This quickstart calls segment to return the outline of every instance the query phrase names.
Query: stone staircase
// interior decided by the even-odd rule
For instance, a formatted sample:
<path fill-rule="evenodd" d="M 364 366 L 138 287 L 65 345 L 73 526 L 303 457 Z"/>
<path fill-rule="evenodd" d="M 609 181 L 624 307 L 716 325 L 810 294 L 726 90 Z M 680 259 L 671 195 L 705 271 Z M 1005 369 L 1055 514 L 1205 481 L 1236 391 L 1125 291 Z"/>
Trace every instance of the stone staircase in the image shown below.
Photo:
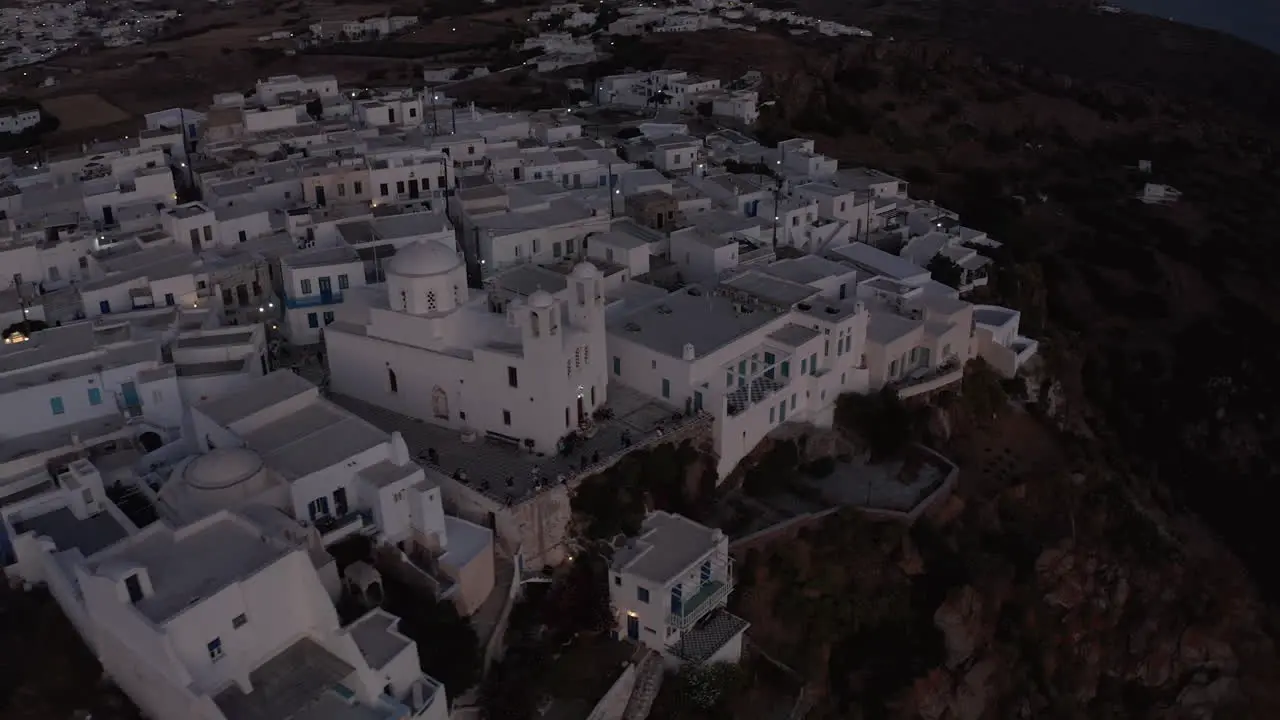
<path fill-rule="evenodd" d="M 657 697 L 664 677 L 664 669 L 661 655 L 654 651 L 649 651 L 637 666 L 636 683 L 622 716 L 622 720 L 646 720 Z"/>

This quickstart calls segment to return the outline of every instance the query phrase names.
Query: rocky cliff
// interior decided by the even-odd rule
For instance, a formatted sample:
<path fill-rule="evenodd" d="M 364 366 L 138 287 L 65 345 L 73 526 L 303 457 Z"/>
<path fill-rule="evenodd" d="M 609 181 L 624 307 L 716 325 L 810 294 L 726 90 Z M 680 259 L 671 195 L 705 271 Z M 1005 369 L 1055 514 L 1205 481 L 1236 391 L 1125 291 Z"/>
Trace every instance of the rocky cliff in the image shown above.
<path fill-rule="evenodd" d="M 742 563 L 739 609 L 753 624 L 753 638 L 803 671 L 824 700 L 815 711 L 819 717 L 972 720 L 1003 718 L 1267 718 L 1280 716 L 1280 663 L 1268 626 L 1268 610 L 1233 557 L 1192 517 L 1168 514 L 1141 497 L 1143 481 L 1100 470 L 1095 459 L 1065 451 L 1055 433 L 1024 413 L 1010 413 L 988 429 L 951 440 L 950 451 L 962 461 L 962 481 L 954 496 L 913 528 L 866 521 L 854 515 L 839 516 L 791 541 L 752 552 Z"/>

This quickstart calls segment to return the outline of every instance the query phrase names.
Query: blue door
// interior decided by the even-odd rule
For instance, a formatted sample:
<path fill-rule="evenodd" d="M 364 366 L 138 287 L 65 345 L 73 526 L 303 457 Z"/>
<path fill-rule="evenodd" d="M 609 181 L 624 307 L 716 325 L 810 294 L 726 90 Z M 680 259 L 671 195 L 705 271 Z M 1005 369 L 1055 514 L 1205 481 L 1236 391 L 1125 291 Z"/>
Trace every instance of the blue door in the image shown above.
<path fill-rule="evenodd" d="M 678 616 L 682 615 L 682 584 L 676 584 L 671 591 L 671 614 Z"/>
<path fill-rule="evenodd" d="M 140 408 L 141 404 L 139 396 L 134 382 L 130 381 L 121 384 L 121 390 L 126 408 Z"/>
<path fill-rule="evenodd" d="M 638 617 L 629 615 L 627 618 L 627 635 L 629 639 L 638 641 L 640 632 L 639 633 L 640 627 Z"/>
<path fill-rule="evenodd" d="M 332 290 L 330 277 L 326 276 L 321 276 L 318 280 L 318 286 L 322 301 L 327 302 L 332 301 Z"/>

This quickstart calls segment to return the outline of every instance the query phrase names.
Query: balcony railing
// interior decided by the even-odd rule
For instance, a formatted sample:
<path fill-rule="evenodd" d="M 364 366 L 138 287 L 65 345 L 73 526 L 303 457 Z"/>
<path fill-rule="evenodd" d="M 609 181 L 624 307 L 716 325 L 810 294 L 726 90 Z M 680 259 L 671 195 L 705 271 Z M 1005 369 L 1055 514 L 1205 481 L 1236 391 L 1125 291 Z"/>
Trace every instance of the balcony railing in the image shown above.
<path fill-rule="evenodd" d="M 725 567 L 725 574 L 723 578 L 713 579 L 703 582 L 700 588 L 691 596 L 682 600 L 680 612 L 669 613 L 667 625 L 682 631 L 691 627 L 713 610 L 723 605 L 733 590 L 734 585 L 732 560 Z"/>
<path fill-rule="evenodd" d="M 343 295 L 341 291 L 335 291 L 333 292 L 324 292 L 316 294 L 285 298 L 285 308 L 294 309 L 324 306 L 342 303 Z"/>

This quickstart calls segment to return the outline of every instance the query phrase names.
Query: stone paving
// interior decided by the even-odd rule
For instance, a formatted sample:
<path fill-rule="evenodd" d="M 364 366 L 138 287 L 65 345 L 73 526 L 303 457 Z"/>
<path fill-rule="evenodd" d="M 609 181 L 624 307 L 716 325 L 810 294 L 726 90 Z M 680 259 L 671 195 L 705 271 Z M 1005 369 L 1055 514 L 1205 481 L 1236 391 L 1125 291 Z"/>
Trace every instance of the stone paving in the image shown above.
<path fill-rule="evenodd" d="M 628 388 L 610 384 L 606 406 L 615 413 L 611 419 L 597 422 L 597 432 L 566 456 L 535 453 L 507 442 L 482 436 L 470 443 L 463 442 L 458 431 L 412 418 L 348 397 L 333 395 L 330 400 L 387 432 L 400 431 L 413 457 L 422 463 L 433 465 L 450 476 L 460 472 L 468 483 L 500 501 L 518 502 L 543 486 L 566 481 L 586 468 L 678 424 L 674 410 Z M 434 451 L 435 462 L 431 461 L 430 451 Z"/>

